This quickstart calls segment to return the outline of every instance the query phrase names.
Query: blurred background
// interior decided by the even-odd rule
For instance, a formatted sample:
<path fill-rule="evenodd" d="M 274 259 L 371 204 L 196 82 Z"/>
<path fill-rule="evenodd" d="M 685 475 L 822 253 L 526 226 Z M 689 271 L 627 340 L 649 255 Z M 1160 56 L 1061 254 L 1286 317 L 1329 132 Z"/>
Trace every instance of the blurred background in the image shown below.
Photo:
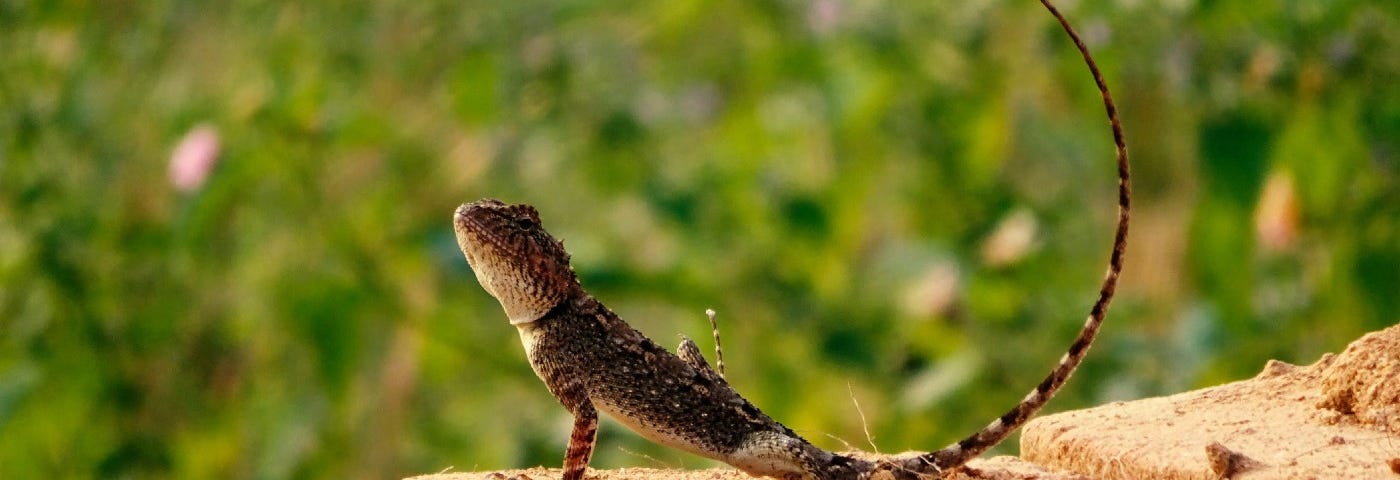
<path fill-rule="evenodd" d="M 1097 92 L 1074 48 L 1043 8 L 1033 1 L 560 1 L 56 2 L 0 0 L 0 478 L 392 478 L 411 474 L 560 464 L 570 421 L 525 362 L 516 334 L 457 251 L 449 219 L 457 204 L 487 196 L 536 205 L 550 231 L 566 241 L 585 287 L 634 325 L 667 346 L 683 332 L 710 349 L 705 307 L 718 310 L 731 382 L 757 405 L 825 448 L 869 448 L 863 420 L 881 452 L 938 448 L 980 427 L 1021 398 L 1060 356 L 1086 315 L 1105 267 L 1115 215 L 1111 140 Z M 1100 342 L 1050 412 L 1175 392 L 1251 377 L 1271 358 L 1304 365 L 1400 317 L 1400 3 L 1379 1 L 1078 1 L 1061 5 L 1093 49 L 1119 102 L 1134 161 L 1136 203 L 1126 274 Z M 701 467 L 710 462 L 648 444 L 615 424 L 605 424 L 593 466 Z"/>

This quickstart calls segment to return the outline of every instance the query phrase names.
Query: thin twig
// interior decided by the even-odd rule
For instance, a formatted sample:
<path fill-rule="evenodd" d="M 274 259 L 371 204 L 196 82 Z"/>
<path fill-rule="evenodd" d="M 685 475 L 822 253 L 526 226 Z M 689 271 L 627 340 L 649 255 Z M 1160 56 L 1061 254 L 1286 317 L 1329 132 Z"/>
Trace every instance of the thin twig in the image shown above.
<path fill-rule="evenodd" d="M 618 450 L 630 455 L 646 459 L 664 467 L 673 469 L 678 468 L 676 464 L 669 463 L 650 456 L 629 450 L 619 446 Z"/>
<path fill-rule="evenodd" d="M 870 431 L 866 418 L 854 393 L 852 385 L 848 382 L 847 386 L 849 395 L 860 419 L 864 433 L 868 442 L 875 453 L 880 453 L 878 447 L 873 440 L 873 436 Z"/>

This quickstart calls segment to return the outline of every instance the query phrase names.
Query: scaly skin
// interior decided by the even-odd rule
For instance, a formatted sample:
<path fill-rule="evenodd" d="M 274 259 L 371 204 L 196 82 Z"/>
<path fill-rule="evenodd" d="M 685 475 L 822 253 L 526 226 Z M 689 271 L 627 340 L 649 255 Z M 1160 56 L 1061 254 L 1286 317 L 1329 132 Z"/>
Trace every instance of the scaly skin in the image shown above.
<path fill-rule="evenodd" d="M 580 479 L 592 451 L 598 411 L 607 413 L 632 430 L 657 443 L 722 461 L 755 475 L 794 478 L 851 460 L 819 449 L 754 407 L 707 365 L 692 342 L 686 339 L 678 350 L 685 359 L 662 348 L 629 325 L 582 289 L 569 265 L 569 257 L 561 244 L 541 228 L 535 208 L 527 205 L 509 205 L 490 199 L 461 206 L 453 216 L 459 243 L 481 284 L 500 301 L 518 330 L 533 369 L 576 420 L 565 460 L 565 480 Z"/>
<path fill-rule="evenodd" d="M 1084 358 L 1105 317 L 1121 271 L 1128 227 L 1130 188 L 1127 151 L 1111 96 L 1090 54 L 1063 16 L 1046 0 L 1041 0 L 1078 47 L 1100 90 L 1114 136 L 1119 178 L 1119 215 L 1108 270 L 1095 303 L 1081 331 L 1055 368 L 1020 403 L 979 431 L 937 452 L 900 454 L 871 461 L 821 450 L 753 406 L 707 364 L 692 341 L 683 340 L 675 355 L 658 346 L 585 292 L 573 271 L 563 244 L 545 232 L 534 207 L 488 199 L 460 206 L 453 216 L 458 243 L 484 289 L 499 301 L 512 325 L 516 326 L 533 369 L 576 420 L 564 461 L 564 480 L 582 479 L 595 443 L 598 411 L 607 413 L 633 431 L 658 443 L 724 462 L 753 475 L 790 479 L 838 480 L 875 478 L 900 480 L 939 476 L 959 467 L 994 446 L 1020 427 L 1056 393 Z"/>

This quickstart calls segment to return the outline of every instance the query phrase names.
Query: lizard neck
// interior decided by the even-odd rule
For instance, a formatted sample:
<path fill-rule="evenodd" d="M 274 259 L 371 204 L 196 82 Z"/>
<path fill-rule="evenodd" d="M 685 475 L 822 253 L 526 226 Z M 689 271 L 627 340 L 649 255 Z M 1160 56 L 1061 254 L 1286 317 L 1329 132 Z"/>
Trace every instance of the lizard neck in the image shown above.
<path fill-rule="evenodd" d="M 560 311 L 575 308 L 580 301 L 589 299 L 585 293 L 582 299 L 576 297 L 561 300 L 551 308 L 545 309 L 527 321 L 518 322 L 512 319 L 511 324 L 516 328 L 527 357 L 533 361 L 536 346 L 539 342 L 540 335 L 544 334 L 547 323 L 559 321 L 558 316 Z"/>
<path fill-rule="evenodd" d="M 495 294 L 499 300 L 511 324 L 520 327 L 533 323 L 547 316 L 554 310 L 572 300 L 566 296 L 550 304 L 549 298 L 523 295 L 517 290 L 506 290 L 502 293 Z"/>

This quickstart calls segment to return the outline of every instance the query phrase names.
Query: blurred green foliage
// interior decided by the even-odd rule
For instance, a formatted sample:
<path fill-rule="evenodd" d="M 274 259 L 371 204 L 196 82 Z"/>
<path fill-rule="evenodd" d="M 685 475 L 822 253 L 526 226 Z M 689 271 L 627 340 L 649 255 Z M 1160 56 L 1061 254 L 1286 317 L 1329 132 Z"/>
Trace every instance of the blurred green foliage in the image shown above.
<path fill-rule="evenodd" d="M 1032 387 L 1066 347 L 1091 302 L 1107 256 L 1114 212 L 1111 144 L 1096 90 L 1068 40 L 1036 2 L 809 1 L 707 2 L 690 1 L 60 2 L 0 1 L 0 478 L 363 478 L 560 463 L 569 422 L 532 373 L 497 304 L 478 287 L 452 238 L 449 213 L 460 203 L 486 196 L 537 205 L 551 231 L 568 242 L 584 285 L 639 328 L 667 344 L 676 332 L 708 339 L 703 308 L 718 309 L 733 383 L 766 411 L 827 448 L 866 447 L 857 401 L 881 450 L 934 449 L 981 426 Z M 1377 1 L 1083 1 L 1063 5 L 1094 50 L 1120 103 L 1135 162 L 1137 206 L 1124 285 L 1100 343 L 1051 410 L 1166 393 L 1248 377 L 1270 357 L 1305 364 L 1365 332 L 1396 323 L 1400 287 L 1400 3 Z M 199 124 L 214 128 L 222 146 L 216 167 L 196 190 L 178 191 L 166 176 L 174 145 Z M 700 459 L 654 447 L 613 425 L 604 427 L 594 465 L 706 465 Z"/>

